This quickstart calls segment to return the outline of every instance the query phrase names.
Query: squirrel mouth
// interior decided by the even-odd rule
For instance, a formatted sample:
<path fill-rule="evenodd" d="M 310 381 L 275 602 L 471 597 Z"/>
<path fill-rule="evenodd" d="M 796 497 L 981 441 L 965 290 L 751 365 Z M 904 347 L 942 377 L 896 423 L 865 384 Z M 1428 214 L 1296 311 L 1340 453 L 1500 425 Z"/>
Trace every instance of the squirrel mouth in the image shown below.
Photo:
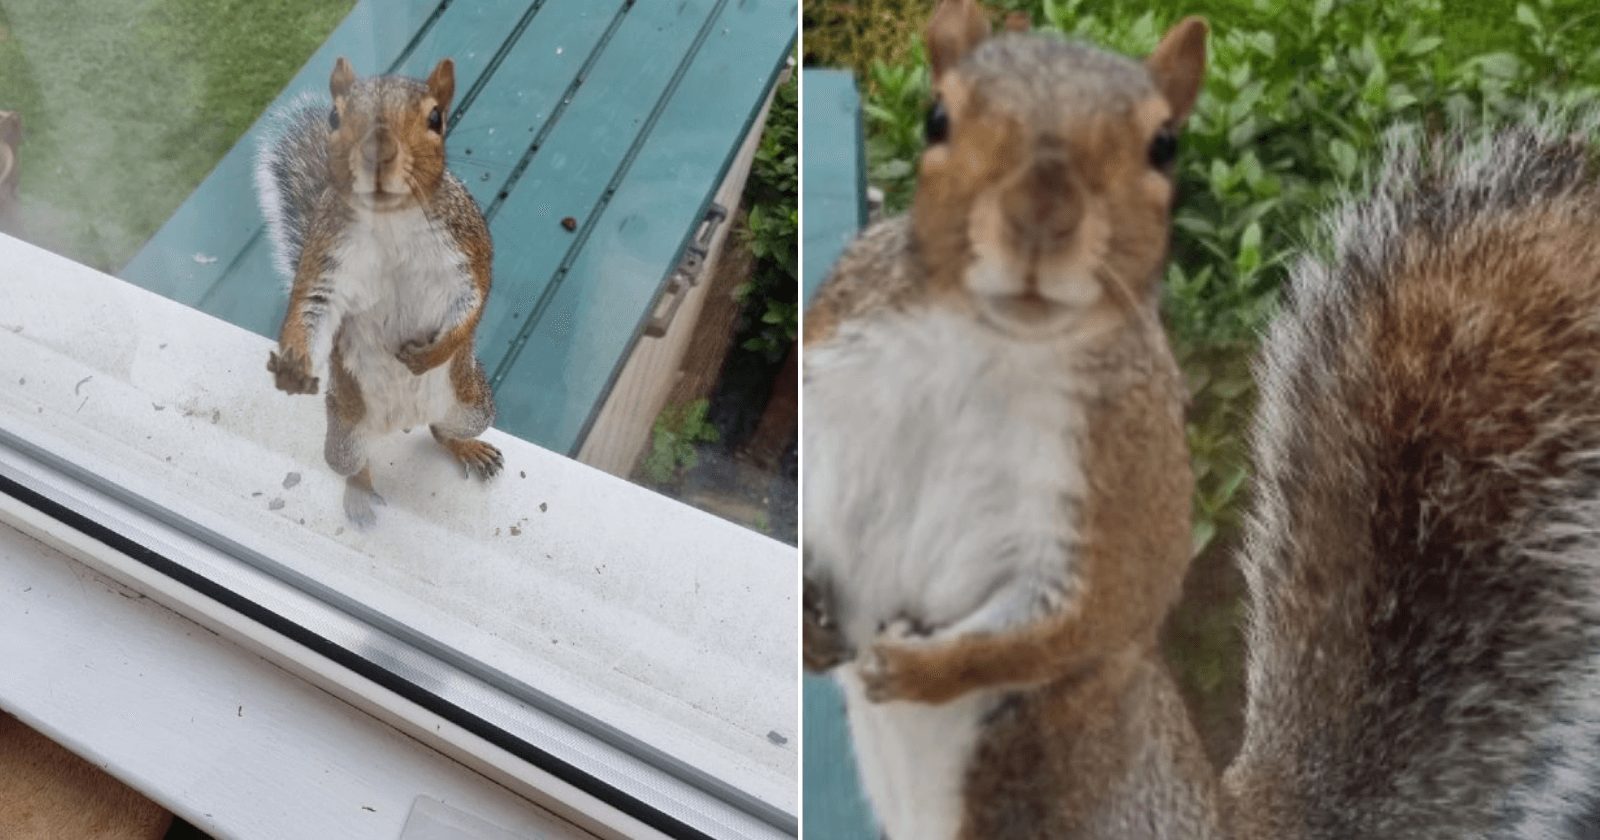
<path fill-rule="evenodd" d="M 1015 295 L 990 295 L 983 298 L 985 308 L 1003 320 L 1031 328 L 1047 326 L 1061 319 L 1070 311 L 1070 307 L 1042 295 L 1031 289 Z"/>

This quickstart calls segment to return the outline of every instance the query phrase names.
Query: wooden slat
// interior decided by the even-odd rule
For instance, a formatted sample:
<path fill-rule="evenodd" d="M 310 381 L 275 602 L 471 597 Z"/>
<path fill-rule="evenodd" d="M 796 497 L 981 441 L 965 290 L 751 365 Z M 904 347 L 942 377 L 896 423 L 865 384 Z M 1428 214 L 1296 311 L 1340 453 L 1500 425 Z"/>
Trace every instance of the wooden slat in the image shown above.
<path fill-rule="evenodd" d="M 803 255 L 803 298 L 808 304 L 839 255 L 866 222 L 865 173 L 859 98 L 849 73 L 829 70 L 806 70 L 802 76 L 803 120 L 802 170 L 805 174 L 802 217 Z M 873 840 L 878 836 L 870 809 L 860 788 L 840 692 L 833 680 L 807 674 L 802 684 L 805 743 L 803 820 L 807 838 L 836 838 L 840 840 Z"/>
<path fill-rule="evenodd" d="M 193 305 L 223 276 L 264 224 L 254 199 L 253 164 L 256 146 L 264 126 L 259 118 L 143 249 L 119 272 L 121 277 L 163 295 Z M 346 55 L 359 67 L 391 67 L 434 17 L 441 0 L 361 0 L 287 86 L 278 102 L 307 91 L 325 89 L 336 56 Z"/>
<path fill-rule="evenodd" d="M 584 224 L 631 149 L 636 146 L 642 126 L 666 92 L 674 68 L 686 58 L 716 5 L 715 0 L 689 0 L 685 2 L 635 4 L 623 18 L 568 101 L 492 221 L 492 230 L 497 243 L 515 238 L 519 247 L 497 249 L 495 273 L 499 283 L 479 334 L 481 352 L 490 371 L 502 370 L 507 353 L 573 247 L 584 245 L 584 231 L 568 232 L 560 222 L 567 217 Z M 687 216 L 673 223 L 681 236 L 692 223 Z M 725 150 L 736 142 L 732 136 L 721 139 Z"/>
<path fill-rule="evenodd" d="M 630 478 L 639 459 L 648 445 L 655 421 L 667 404 L 667 397 L 682 376 L 686 353 L 700 330 L 699 319 L 726 247 L 744 247 L 730 238 L 740 210 L 740 203 L 771 103 L 770 94 L 713 200 L 729 212 L 707 248 L 708 255 L 695 286 L 687 291 L 664 336 L 641 338 L 636 342 L 581 447 L 577 460 L 624 478 Z"/>
<path fill-rule="evenodd" d="M 447 7 L 419 39 L 396 72 L 423 78 L 442 57 L 454 57 L 457 67 L 457 101 L 448 143 L 452 169 L 465 179 L 471 179 L 478 170 L 461 152 L 463 128 L 469 137 L 473 126 L 488 122 L 490 115 L 474 121 L 476 102 L 483 101 L 475 87 L 487 81 L 483 75 L 506 48 L 509 39 L 547 20 L 546 10 L 531 0 L 482 0 L 478 2 L 456 2 Z M 283 281 L 272 264 L 272 243 L 259 232 L 229 268 L 195 304 L 199 309 L 268 337 L 276 335 L 287 305 Z M 235 202 L 247 200 L 254 206 L 256 199 L 253 187 L 247 195 L 231 197 Z M 324 85 L 332 67 L 331 61 L 320 69 Z M 358 73 L 368 74 L 381 69 L 356 65 Z M 281 96 L 273 107 L 285 100 Z"/>
<path fill-rule="evenodd" d="M 866 190 L 860 99 L 851 76 L 847 71 L 807 69 L 802 77 L 804 157 L 803 248 L 803 297 L 808 302 L 846 246 L 867 221 Z"/>
<path fill-rule="evenodd" d="M 733 141 L 747 133 L 792 48 L 798 23 L 795 0 L 720 0 L 712 10 L 718 14 L 695 34 L 700 44 L 653 125 L 644 123 L 645 134 L 610 198 L 590 220 L 579 214 L 581 249 L 566 272 L 558 272 L 544 301 L 525 299 L 513 303 L 513 314 L 535 306 L 536 324 L 500 321 L 483 341 L 487 356 L 508 348 L 497 375 L 503 429 L 559 451 L 574 453 L 647 313 L 737 150 Z M 521 191 L 520 185 L 511 201 L 528 196 L 513 215 L 511 202 L 496 223 L 505 226 L 520 218 L 519 227 L 546 238 L 550 229 L 561 233 L 559 191 Z M 616 111 L 570 122 L 572 138 L 598 143 L 616 132 Z M 655 87 L 644 80 L 663 71 L 641 74 L 637 65 L 631 69 L 635 86 Z M 553 154 L 549 168 L 551 180 L 564 168 Z M 697 4 L 669 4 L 687 10 Z"/>

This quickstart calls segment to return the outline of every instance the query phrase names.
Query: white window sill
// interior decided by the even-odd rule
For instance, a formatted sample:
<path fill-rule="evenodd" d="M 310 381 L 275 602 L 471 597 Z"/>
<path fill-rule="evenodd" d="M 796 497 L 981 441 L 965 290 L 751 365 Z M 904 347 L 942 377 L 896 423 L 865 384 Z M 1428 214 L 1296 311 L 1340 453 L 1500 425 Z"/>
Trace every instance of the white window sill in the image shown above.
<path fill-rule="evenodd" d="M 360 711 L 10 527 L 0 526 L 0 687 L 0 707 L 140 790 L 214 837 L 286 840 L 304 837 L 397 840 L 417 796 L 427 796 L 522 837 L 583 838 L 592 836 Z"/>
<path fill-rule="evenodd" d="M 249 588 L 289 579 L 369 624 L 436 645 L 428 653 L 472 661 L 475 671 L 439 690 L 479 691 L 478 681 L 512 685 L 511 700 L 494 699 L 515 713 L 531 697 L 576 714 L 667 764 L 728 786 L 783 823 L 797 813 L 796 568 L 794 549 L 509 436 L 487 435 L 507 455 L 506 471 L 490 485 L 467 480 L 420 429 L 375 451 L 374 474 L 387 505 L 375 530 L 362 534 L 345 523 L 339 503 L 342 482 L 321 463 L 322 398 L 291 398 L 272 390 L 264 365 L 268 340 L 30 246 L 0 235 L 0 430 L 28 448 L 86 466 L 131 504 L 178 512 L 184 520 L 156 535 L 175 546 L 224 540 L 257 563 L 222 563 L 211 571 Z M 468 736 L 437 745 L 519 778 L 518 768 Z M 369 700 L 391 718 L 406 718 L 383 696 Z M 763 828 L 739 823 L 732 835 L 768 836 Z M 587 747 L 557 742 L 540 748 L 575 750 L 578 759 Z M 527 737 L 559 737 L 559 722 Z M 203 599 L 178 587 L 166 600 Z M 15 458 L 0 469 L 34 469 Z M 431 737 L 410 719 L 412 735 Z"/>

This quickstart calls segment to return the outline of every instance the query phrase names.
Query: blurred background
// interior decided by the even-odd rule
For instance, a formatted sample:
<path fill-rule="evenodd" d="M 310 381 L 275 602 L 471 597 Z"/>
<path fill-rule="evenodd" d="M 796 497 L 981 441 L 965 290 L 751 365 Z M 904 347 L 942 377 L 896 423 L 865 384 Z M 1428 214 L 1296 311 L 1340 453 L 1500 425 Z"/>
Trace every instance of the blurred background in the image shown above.
<path fill-rule="evenodd" d="M 1194 560 L 1183 601 L 1169 621 L 1163 644 L 1213 762 L 1224 766 L 1238 746 L 1243 713 L 1242 581 L 1232 560 L 1250 482 L 1246 431 L 1254 402 L 1249 362 L 1295 253 L 1324 243 L 1315 221 L 1339 196 L 1358 189 L 1388 127 L 1404 122 L 1429 126 L 1515 115 L 1525 108 L 1578 108 L 1600 99 L 1600 6 L 1581 0 L 988 0 L 997 22 L 1005 11 L 1027 11 L 1038 28 L 1056 30 L 1127 54 L 1146 55 L 1170 25 L 1187 14 L 1204 14 L 1212 25 L 1207 83 L 1181 142 L 1178 203 L 1165 288 L 1164 318 L 1193 397 L 1187 430 L 1196 474 Z M 860 90 L 867 180 L 875 201 L 874 214 L 899 213 L 911 200 L 929 93 L 922 32 L 933 0 L 806 0 L 803 6 L 803 64 L 851 71 Z M 813 719 L 821 715 L 843 736 L 835 711 L 813 683 L 807 697 L 807 819 L 835 836 L 866 836 L 860 803 L 849 801 L 838 775 L 850 772 L 843 755 L 813 754 Z M 812 790 L 835 785 L 832 799 L 813 802 Z"/>

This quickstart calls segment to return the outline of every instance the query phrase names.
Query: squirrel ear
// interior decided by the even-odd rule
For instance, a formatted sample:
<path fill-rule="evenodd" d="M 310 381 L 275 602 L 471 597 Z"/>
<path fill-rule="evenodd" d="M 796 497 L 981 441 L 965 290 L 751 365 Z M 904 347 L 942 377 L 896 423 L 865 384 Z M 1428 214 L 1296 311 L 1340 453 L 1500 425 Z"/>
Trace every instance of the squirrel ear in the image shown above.
<path fill-rule="evenodd" d="M 455 81 L 454 64 L 452 59 L 446 58 L 440 61 L 429 76 L 426 83 L 430 93 L 436 102 L 442 114 L 448 113 L 450 102 L 453 96 Z"/>
<path fill-rule="evenodd" d="M 926 42 L 935 80 L 958 64 L 961 59 L 990 34 L 990 24 L 987 16 L 974 0 L 942 0 L 931 19 L 926 34 Z"/>
<path fill-rule="evenodd" d="M 352 66 L 346 58 L 341 56 L 337 59 L 336 64 L 330 79 L 330 90 L 334 98 L 341 98 L 346 95 L 356 80 L 356 76 Z"/>
<path fill-rule="evenodd" d="M 1180 21 L 1169 30 L 1146 61 L 1146 66 L 1157 86 L 1171 108 L 1172 122 L 1176 125 L 1184 122 L 1190 114 L 1198 96 L 1205 73 L 1206 42 L 1208 27 L 1203 17 L 1190 16 Z"/>

